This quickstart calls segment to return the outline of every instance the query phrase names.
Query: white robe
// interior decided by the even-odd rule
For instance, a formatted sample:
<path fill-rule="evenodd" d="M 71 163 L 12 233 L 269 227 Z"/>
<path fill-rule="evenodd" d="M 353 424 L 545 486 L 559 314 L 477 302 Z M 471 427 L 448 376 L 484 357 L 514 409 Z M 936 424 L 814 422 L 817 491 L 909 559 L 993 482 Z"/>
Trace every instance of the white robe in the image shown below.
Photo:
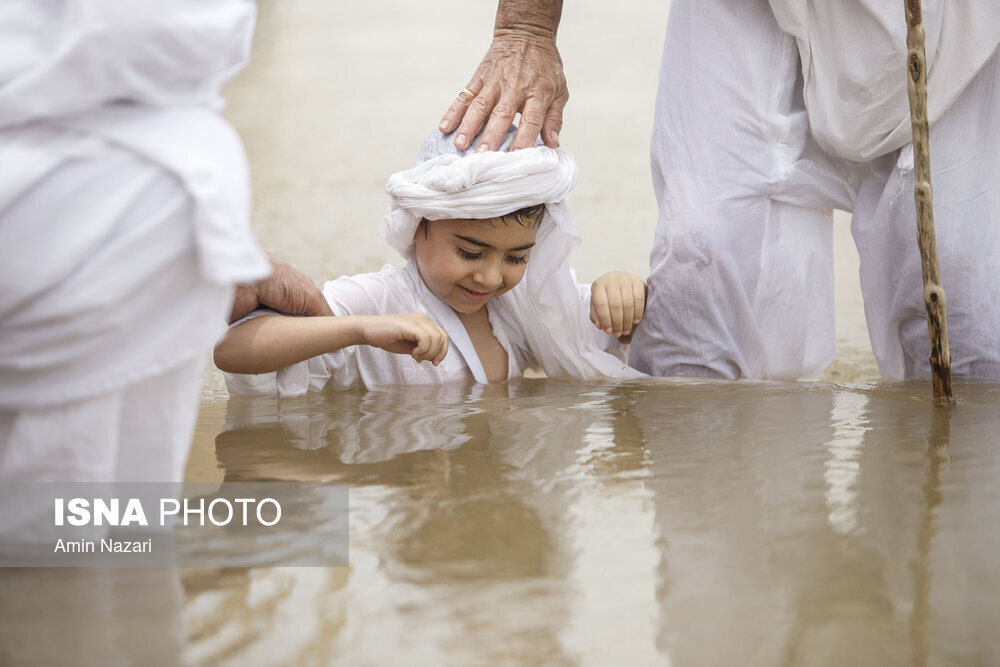
<path fill-rule="evenodd" d="M 0 4 L 0 458 L 0 479 L 127 480 L 179 479 L 188 450 L 198 398 L 198 373 L 210 348 L 223 330 L 235 283 L 263 278 L 271 267 L 250 236 L 248 165 L 238 136 L 220 116 L 221 88 L 247 59 L 256 9 L 251 0 L 129 0 L 6 0 Z"/>
<path fill-rule="evenodd" d="M 369 389 L 384 385 L 488 382 L 484 369 L 464 326 L 451 308 L 432 293 L 422 281 L 411 261 L 403 270 L 388 265 L 379 272 L 338 278 L 325 284 L 324 295 L 336 316 L 423 313 L 443 327 L 449 337 L 449 351 L 437 367 L 428 362 L 418 362 L 408 355 L 396 354 L 368 345 L 351 346 L 292 365 L 276 372 L 254 375 L 225 373 L 226 382 L 230 393 L 290 397 L 330 387 L 361 385 Z M 508 354 L 508 378 L 520 377 L 527 367 L 540 367 L 537 354 L 512 313 L 515 303 L 510 292 L 486 303 L 493 333 Z M 591 345 L 609 352 L 608 359 L 614 359 L 624 373 L 626 348 L 611 336 L 597 330 L 588 320 Z M 576 299 L 589 310 L 590 291 L 588 285 L 576 285 Z M 233 325 L 261 315 L 274 315 L 274 311 L 258 310 Z M 554 337 L 554 332 L 540 331 L 535 336 Z"/>
<path fill-rule="evenodd" d="M 912 142 L 907 91 L 907 34 L 903 1 L 859 0 L 848 3 L 841 0 L 769 0 L 779 28 L 796 39 L 801 63 L 804 99 L 813 135 L 826 152 L 854 161 L 868 161 Z M 932 124 L 941 118 L 1000 45 L 1000 4 L 994 0 L 921 0 L 927 65 L 928 117 Z"/>
<path fill-rule="evenodd" d="M 246 62 L 256 9 L 249 0 L 120 3 L 109 0 L 11 0 L 0 7 L 0 248 L 3 254 L 0 293 L 0 406 L 11 409 L 54 405 L 122 387 L 203 355 L 224 329 L 223 312 L 233 284 L 266 276 L 269 266 L 250 235 L 248 166 L 238 136 L 218 114 L 220 88 Z M 161 283 L 177 265 L 185 268 L 173 287 Z"/>
<path fill-rule="evenodd" d="M 914 214 L 912 149 L 909 145 L 905 82 L 905 26 L 902 3 L 673 0 L 668 23 L 651 147 L 654 186 L 661 209 L 652 251 L 646 314 L 631 344 L 630 365 L 651 374 L 789 380 L 819 376 L 835 355 L 831 208 L 854 212 L 852 229 L 861 259 L 861 282 L 871 342 L 883 378 L 892 381 L 929 376 L 928 343 Z M 996 47 L 1000 34 L 1000 6 L 990 0 L 927 2 L 931 111 L 931 153 L 938 252 L 947 299 L 953 373 L 958 377 L 1000 378 L 1000 232 L 1000 75 Z"/>

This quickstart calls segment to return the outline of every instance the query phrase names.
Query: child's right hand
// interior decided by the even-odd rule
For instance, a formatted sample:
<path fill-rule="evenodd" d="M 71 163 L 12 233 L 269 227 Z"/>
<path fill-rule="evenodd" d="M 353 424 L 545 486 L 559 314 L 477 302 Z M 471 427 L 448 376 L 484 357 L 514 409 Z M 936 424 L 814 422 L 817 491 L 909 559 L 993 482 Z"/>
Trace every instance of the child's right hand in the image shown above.
<path fill-rule="evenodd" d="M 393 353 L 411 355 L 418 362 L 429 361 L 436 366 L 441 363 L 448 351 L 449 339 L 443 328 L 423 314 L 417 313 L 368 316 L 361 318 L 361 333 L 364 344 L 380 348 Z"/>

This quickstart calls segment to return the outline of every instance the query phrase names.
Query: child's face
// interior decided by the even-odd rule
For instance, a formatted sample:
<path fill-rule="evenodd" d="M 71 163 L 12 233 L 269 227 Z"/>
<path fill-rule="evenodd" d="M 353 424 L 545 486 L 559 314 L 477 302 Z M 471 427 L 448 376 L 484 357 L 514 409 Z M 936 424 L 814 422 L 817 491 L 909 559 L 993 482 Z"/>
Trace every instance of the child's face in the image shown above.
<path fill-rule="evenodd" d="M 492 298 L 507 292 L 520 282 L 526 270 L 530 248 L 534 245 L 537 226 L 524 227 L 514 222 L 506 224 L 499 221 L 477 220 L 439 220 L 428 222 L 418 227 L 415 237 L 415 259 L 420 275 L 431 292 L 459 313 L 468 314 L 478 311 Z"/>

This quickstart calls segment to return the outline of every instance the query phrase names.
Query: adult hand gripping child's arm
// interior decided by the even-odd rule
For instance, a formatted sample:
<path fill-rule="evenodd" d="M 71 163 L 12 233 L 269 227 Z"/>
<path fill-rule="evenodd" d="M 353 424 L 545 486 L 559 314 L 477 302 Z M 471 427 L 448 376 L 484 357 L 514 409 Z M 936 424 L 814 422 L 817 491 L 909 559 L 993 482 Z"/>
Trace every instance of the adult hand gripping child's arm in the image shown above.
<path fill-rule="evenodd" d="M 333 316 L 311 317 L 261 316 L 242 323 L 230 329 L 226 336 L 215 348 L 214 360 L 220 370 L 231 373 L 256 374 L 275 371 L 316 356 L 336 351 L 348 346 L 363 344 L 381 348 L 393 353 L 410 355 L 418 362 L 429 361 L 437 367 L 447 354 L 449 342 L 447 334 L 441 327 L 422 313 L 369 316 Z"/>
<path fill-rule="evenodd" d="M 591 287 L 590 320 L 601 330 L 616 337 L 623 343 L 629 343 L 634 328 L 641 320 L 644 311 L 646 296 L 646 283 L 636 275 L 625 272 L 616 271 L 605 274 L 595 280 Z"/>

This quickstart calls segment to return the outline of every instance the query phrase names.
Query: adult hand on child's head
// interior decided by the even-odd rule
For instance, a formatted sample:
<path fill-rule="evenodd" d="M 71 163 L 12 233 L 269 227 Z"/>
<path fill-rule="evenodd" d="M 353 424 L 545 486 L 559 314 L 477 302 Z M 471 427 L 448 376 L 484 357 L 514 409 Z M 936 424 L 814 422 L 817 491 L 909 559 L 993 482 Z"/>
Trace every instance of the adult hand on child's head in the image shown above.
<path fill-rule="evenodd" d="M 418 313 L 400 314 L 362 317 L 362 343 L 398 354 L 409 354 L 418 362 L 429 361 L 437 367 L 445 357 L 449 346 L 449 339 L 443 328 L 425 315 Z"/>
<path fill-rule="evenodd" d="M 518 112 L 522 116 L 510 150 L 533 147 L 540 132 L 545 145 L 558 148 L 563 112 L 569 97 L 561 59 L 556 47 L 554 32 L 524 28 L 498 29 L 489 50 L 467 85 L 452 103 L 440 122 L 439 129 L 446 134 L 456 130 L 455 145 L 460 150 L 467 149 L 485 124 L 485 128 L 477 150 L 496 150 Z"/>
<path fill-rule="evenodd" d="M 243 317 L 259 307 L 264 306 L 286 314 L 313 316 L 326 316 L 334 315 L 321 291 L 310 278 L 290 265 L 268 254 L 273 270 L 269 277 L 255 283 L 238 285 L 231 313 L 228 321 L 231 323 Z"/>
<path fill-rule="evenodd" d="M 590 320 L 601 330 L 618 338 L 623 344 L 630 341 L 635 325 L 639 323 L 643 315 L 646 295 L 646 284 L 641 278 L 626 272 L 610 272 L 597 279 L 591 286 Z"/>

